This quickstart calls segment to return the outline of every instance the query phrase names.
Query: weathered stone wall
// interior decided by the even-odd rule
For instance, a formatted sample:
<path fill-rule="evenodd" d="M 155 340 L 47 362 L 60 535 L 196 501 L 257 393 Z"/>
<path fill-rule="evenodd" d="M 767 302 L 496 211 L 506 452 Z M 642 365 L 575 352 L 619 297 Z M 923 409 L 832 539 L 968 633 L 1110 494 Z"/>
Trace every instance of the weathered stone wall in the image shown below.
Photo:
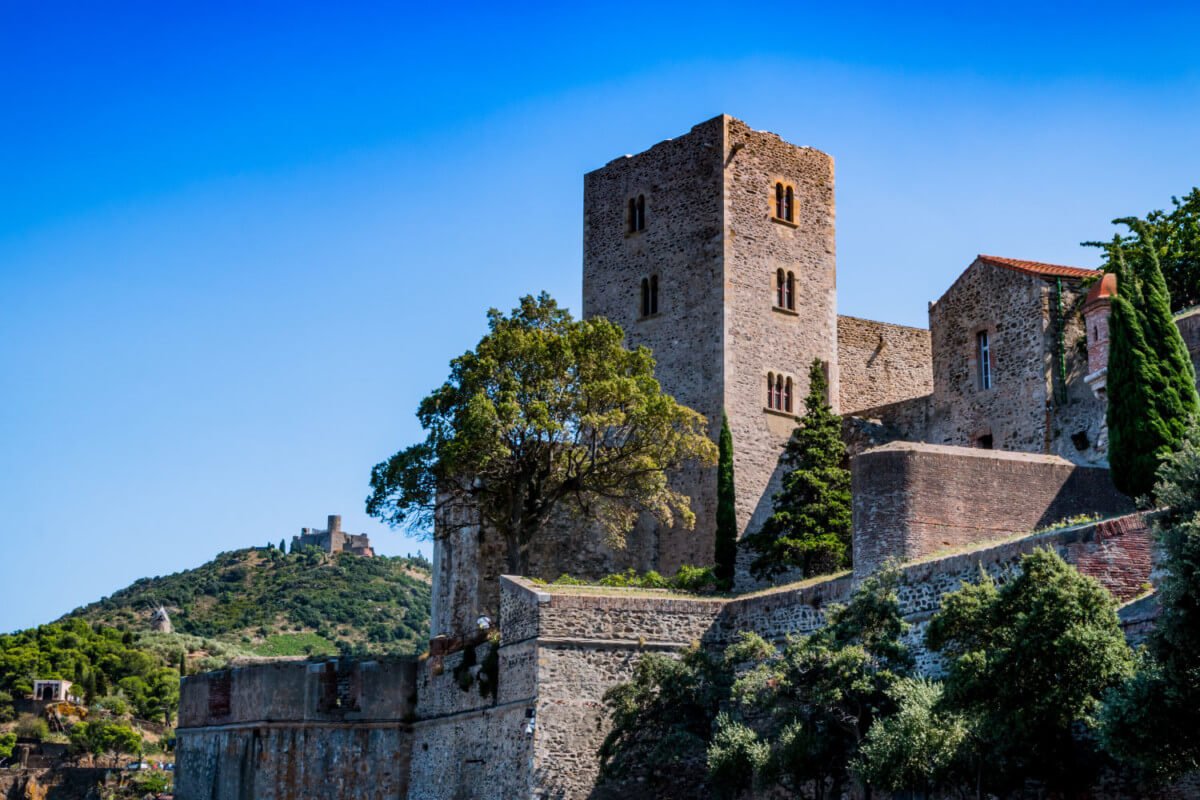
<path fill-rule="evenodd" d="M 1107 469 L 1079 466 L 1052 456 L 897 442 L 858 454 L 852 461 L 853 529 L 854 571 L 859 576 L 873 572 L 889 560 L 909 561 L 930 556 L 939 551 L 973 545 L 1035 529 L 1081 513 L 1112 514 L 1132 510 L 1131 503 L 1113 488 Z"/>
<path fill-rule="evenodd" d="M 1194 308 L 1187 311 L 1176 317 L 1176 324 L 1179 329 L 1190 354 L 1197 376 L 1197 384 L 1200 388 L 1200 308 Z"/>
<path fill-rule="evenodd" d="M 1083 380 L 1087 373 L 1086 333 L 1081 310 L 1086 293 L 1079 279 L 1061 279 L 1062 332 L 1060 345 L 1058 280 L 1008 269 L 977 259 L 930 309 L 933 357 L 934 388 L 929 431 L 911 438 L 939 444 L 978 446 L 982 437 L 990 436 L 995 449 L 1035 453 L 1053 453 L 1076 463 L 1104 463 L 1106 454 L 1096 446 L 1102 439 L 1104 407 Z M 991 354 L 992 388 L 980 387 L 976 337 L 982 330 L 988 332 Z M 1065 383 L 1060 362 L 1065 361 Z"/>
<path fill-rule="evenodd" d="M 415 660 L 369 661 L 343 659 L 320 662 L 280 662 L 243 667 L 183 678 L 177 744 L 177 796 L 185 800 L 300 800 L 335 797 L 351 800 L 377 800 L 407 797 L 411 741 L 407 723 L 415 707 Z"/>
<path fill-rule="evenodd" d="M 930 394 L 933 386 L 930 330 L 843 316 L 837 318 L 837 335 L 840 409 L 843 414 L 857 414 L 861 411 L 904 401 Z"/>
<path fill-rule="evenodd" d="M 657 361 L 656 374 L 666 390 L 683 403 L 705 415 L 716 438 L 723 402 L 723 198 L 724 116 L 700 124 L 681 137 L 661 142 L 641 153 L 617 159 L 584 176 L 583 309 L 585 317 L 603 316 L 621 325 L 629 345 L 647 345 Z M 700 526 L 694 533 L 681 530 L 656 531 L 652 519 L 641 522 L 635 538 L 657 539 L 656 558 L 661 569 L 670 570 L 682 563 L 708 563 L 712 560 L 715 504 L 715 469 L 677 476 L 676 482 L 693 499 Z M 658 277 L 658 313 L 643 318 L 640 307 L 640 283 L 654 275 Z M 627 218 L 628 199 L 645 196 L 645 230 L 630 233 Z"/>

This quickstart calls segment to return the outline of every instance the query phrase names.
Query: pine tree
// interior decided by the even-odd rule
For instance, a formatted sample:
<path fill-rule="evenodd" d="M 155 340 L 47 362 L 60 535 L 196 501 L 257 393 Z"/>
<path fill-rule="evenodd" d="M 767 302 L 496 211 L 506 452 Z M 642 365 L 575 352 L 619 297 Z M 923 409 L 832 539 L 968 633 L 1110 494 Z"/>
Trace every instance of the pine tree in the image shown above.
<path fill-rule="evenodd" d="M 841 419 L 832 410 L 827 400 L 828 382 L 820 361 L 815 359 L 810 369 L 809 391 L 805 401 L 806 412 L 785 448 L 783 463 L 790 471 L 784 476 L 782 490 L 774 497 L 775 511 L 760 530 L 744 538 L 745 545 L 758 553 L 750 569 L 757 578 L 764 579 L 799 568 L 805 576 L 828 573 L 848 565 L 850 557 L 851 523 L 850 472 L 844 467 L 845 449 L 841 434 Z"/>
<path fill-rule="evenodd" d="M 1158 253 L 1151 232 L 1134 222 L 1140 239 L 1132 243 L 1115 240 L 1109 249 L 1110 265 L 1118 276 L 1118 293 L 1112 300 L 1110 323 L 1110 348 L 1107 379 L 1108 395 L 1109 460 L 1114 484 L 1123 493 L 1134 498 L 1152 495 L 1156 470 L 1163 460 L 1178 448 L 1190 417 L 1200 412 L 1195 385 L 1195 376 L 1188 352 L 1171 314 L 1169 296 L 1161 270 Z"/>
<path fill-rule="evenodd" d="M 723 414 L 719 443 L 718 476 L 714 575 L 726 586 L 731 586 L 734 577 L 737 547 L 736 495 L 735 490 L 732 435 L 729 426 L 727 417 Z"/>

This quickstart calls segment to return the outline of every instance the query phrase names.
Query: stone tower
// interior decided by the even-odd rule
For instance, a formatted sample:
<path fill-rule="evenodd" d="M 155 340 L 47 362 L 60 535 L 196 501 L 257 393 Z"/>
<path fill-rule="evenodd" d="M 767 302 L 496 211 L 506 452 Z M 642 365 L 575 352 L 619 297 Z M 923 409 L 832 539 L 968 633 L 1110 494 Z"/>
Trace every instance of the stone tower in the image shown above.
<path fill-rule="evenodd" d="M 728 416 L 734 441 L 739 532 L 757 527 L 771 512 L 771 499 L 780 481 L 779 454 L 803 409 L 810 363 L 816 358 L 826 366 L 834 406 L 838 402 L 833 159 L 823 152 L 789 144 L 774 134 L 755 130 L 724 114 L 636 155 L 619 158 L 585 176 L 583 315 L 607 317 L 622 326 L 629 344 L 652 348 L 663 389 L 707 417 L 715 440 L 723 409 Z M 697 513 L 696 531 L 655 531 L 648 521 L 629 540 L 656 569 L 669 574 L 681 564 L 711 564 L 714 550 L 716 487 L 715 469 L 680 477 Z"/>

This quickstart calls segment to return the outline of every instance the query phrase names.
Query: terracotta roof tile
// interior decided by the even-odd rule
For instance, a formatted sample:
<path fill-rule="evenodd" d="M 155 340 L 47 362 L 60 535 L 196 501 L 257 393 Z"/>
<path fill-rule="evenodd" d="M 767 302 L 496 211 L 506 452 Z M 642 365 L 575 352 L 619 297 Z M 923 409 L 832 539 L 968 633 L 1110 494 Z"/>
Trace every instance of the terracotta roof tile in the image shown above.
<path fill-rule="evenodd" d="M 1016 259 L 979 254 L 977 260 L 1008 269 L 1028 274 L 1045 277 L 1059 277 L 1079 279 L 1093 277 L 1101 273 L 1097 270 Z"/>

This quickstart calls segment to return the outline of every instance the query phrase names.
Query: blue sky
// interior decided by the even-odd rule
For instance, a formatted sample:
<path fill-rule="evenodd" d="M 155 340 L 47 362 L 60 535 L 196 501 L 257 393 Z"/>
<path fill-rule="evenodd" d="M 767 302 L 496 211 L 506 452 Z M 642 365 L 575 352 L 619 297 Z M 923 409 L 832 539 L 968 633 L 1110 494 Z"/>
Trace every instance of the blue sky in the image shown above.
<path fill-rule="evenodd" d="M 219 551 L 282 539 L 337 512 L 391 555 L 430 548 L 368 520 L 362 509 L 370 466 L 421 435 L 412 414 L 418 400 L 445 377 L 447 361 L 477 341 L 488 306 L 511 307 L 520 294 L 543 289 L 579 308 L 582 173 L 724 112 L 836 157 L 840 312 L 923 326 L 927 306 L 979 252 L 1089 266 L 1097 260 L 1079 241 L 1110 235 L 1109 219 L 1162 206 L 1200 181 L 1200 12 L 1183 4 L 792 4 L 740 6 L 728 4 L 495 5 L 42 3 L 0 4 L 0 603 L 0 631 L 41 623 L 145 576 L 199 565 Z"/>

